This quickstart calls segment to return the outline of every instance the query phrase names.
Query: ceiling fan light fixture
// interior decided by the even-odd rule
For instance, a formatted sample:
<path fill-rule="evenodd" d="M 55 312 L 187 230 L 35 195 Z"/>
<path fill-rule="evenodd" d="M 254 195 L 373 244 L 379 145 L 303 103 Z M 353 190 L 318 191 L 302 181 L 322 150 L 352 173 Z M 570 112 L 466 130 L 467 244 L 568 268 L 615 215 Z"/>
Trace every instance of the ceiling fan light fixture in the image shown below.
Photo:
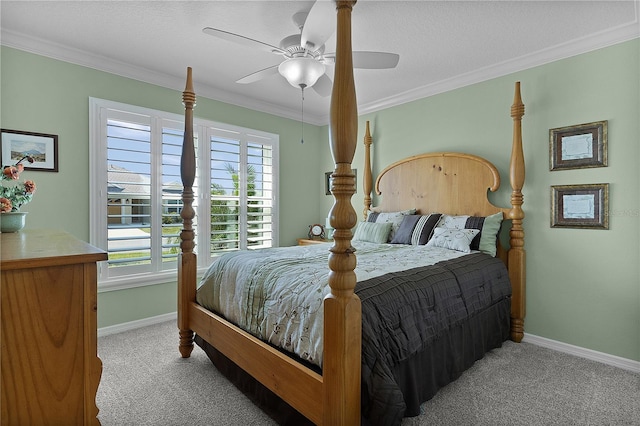
<path fill-rule="evenodd" d="M 303 87 L 312 87 L 325 72 L 325 66 L 315 59 L 307 57 L 295 57 L 286 60 L 279 65 L 278 70 L 281 75 L 294 87 L 298 88 Z"/>

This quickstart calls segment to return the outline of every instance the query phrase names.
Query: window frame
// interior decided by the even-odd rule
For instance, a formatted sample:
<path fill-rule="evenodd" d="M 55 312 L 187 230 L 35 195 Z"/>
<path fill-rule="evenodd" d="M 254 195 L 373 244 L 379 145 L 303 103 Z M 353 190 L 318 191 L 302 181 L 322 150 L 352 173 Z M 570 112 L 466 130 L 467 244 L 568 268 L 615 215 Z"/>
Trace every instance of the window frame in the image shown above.
<path fill-rule="evenodd" d="M 195 250 L 198 260 L 198 273 L 202 274 L 208 266 L 220 253 L 211 253 L 211 232 L 198 232 L 211 229 L 211 208 L 210 199 L 211 175 L 209 142 L 215 135 L 217 129 L 242 135 L 245 155 L 240 158 L 246 164 L 246 145 L 252 142 L 251 136 L 259 138 L 272 148 L 272 205 L 272 247 L 278 247 L 279 243 L 279 135 L 275 134 L 214 121 L 194 118 L 194 138 L 196 153 L 196 177 L 194 183 L 194 209 L 196 213 L 194 220 L 194 228 L 196 232 Z M 153 137 L 162 137 L 163 128 L 179 129 L 184 130 L 184 117 L 180 115 L 138 106 L 90 97 L 89 102 L 90 184 L 90 244 L 107 251 L 107 197 L 103 195 L 107 187 L 107 120 L 115 116 L 123 116 L 122 120 L 126 121 L 126 116 L 137 116 L 149 117 L 153 142 Z M 142 271 L 136 271 L 133 266 L 122 267 L 127 269 L 110 274 L 107 261 L 98 262 L 98 288 L 99 292 L 173 282 L 177 277 L 177 260 L 174 267 L 170 267 L 161 261 L 157 268 L 154 264 Z M 160 244 L 162 220 L 157 225 L 155 218 L 162 215 L 162 148 L 152 148 L 151 159 L 152 181 L 161 182 L 152 188 L 151 248 Z M 247 215 L 244 207 L 239 223 L 241 228 L 246 229 Z M 241 181 L 246 181 L 246 175 L 240 174 Z M 197 188 L 209 188 L 204 191 Z M 210 167 L 199 167 L 204 164 Z"/>

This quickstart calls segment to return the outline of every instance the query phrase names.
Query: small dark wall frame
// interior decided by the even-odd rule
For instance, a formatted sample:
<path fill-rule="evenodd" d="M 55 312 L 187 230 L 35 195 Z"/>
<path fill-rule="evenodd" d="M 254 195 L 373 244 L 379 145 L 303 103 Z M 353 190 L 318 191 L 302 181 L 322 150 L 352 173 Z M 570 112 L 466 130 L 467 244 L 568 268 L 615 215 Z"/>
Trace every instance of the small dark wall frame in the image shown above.
<path fill-rule="evenodd" d="M 607 128 L 608 121 L 601 121 L 572 126 L 550 129 L 549 133 L 550 143 L 550 171 L 570 169 L 576 169 L 598 167 L 603 167 L 607 166 Z"/>
<path fill-rule="evenodd" d="M 551 186 L 551 228 L 576 228 L 599 229 L 609 229 L 609 183 L 603 184 L 563 185 Z"/>
<path fill-rule="evenodd" d="M 325 195 L 332 195 L 331 188 L 332 179 L 331 176 L 334 173 L 331 171 L 325 173 Z M 354 176 L 355 181 L 354 183 L 356 191 L 357 193 L 357 169 L 352 169 L 353 172 L 355 177 Z"/>
<path fill-rule="evenodd" d="M 1 136 L 0 163 L 1 166 L 6 166 L 14 164 L 27 155 L 34 158 L 34 163 L 23 162 L 24 170 L 37 171 L 41 171 L 58 172 L 58 136 L 56 135 L 5 129 L 0 129 Z"/>

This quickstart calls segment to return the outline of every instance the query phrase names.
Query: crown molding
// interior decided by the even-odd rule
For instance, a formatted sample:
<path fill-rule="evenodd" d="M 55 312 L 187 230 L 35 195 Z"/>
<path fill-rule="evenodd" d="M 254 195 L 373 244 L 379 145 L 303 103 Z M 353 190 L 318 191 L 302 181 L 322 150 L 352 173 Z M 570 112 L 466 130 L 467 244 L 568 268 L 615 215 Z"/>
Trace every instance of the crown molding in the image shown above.
<path fill-rule="evenodd" d="M 358 105 L 358 114 L 367 114 L 485 81 L 556 61 L 628 41 L 640 37 L 639 1 L 635 1 L 635 20 L 629 23 L 519 57 L 413 89 L 373 102 Z M 13 48 L 125 77 L 171 89 L 181 88 L 185 82 L 183 78 L 128 64 L 89 52 L 67 47 L 50 41 L 3 29 L 1 35 L 1 44 Z M 200 82 L 198 95 L 233 105 L 297 121 L 300 119 L 299 111 L 237 95 Z M 320 115 L 305 115 L 305 123 L 321 126 L 329 123 L 329 113 Z"/>
<path fill-rule="evenodd" d="M 635 39 L 640 37 L 640 28 L 639 7 L 640 2 L 636 2 L 636 17 L 633 22 L 603 31 L 578 39 L 573 40 L 526 55 L 511 59 L 507 61 L 459 75 L 427 85 L 367 104 L 359 105 L 358 110 L 360 114 L 370 113 L 474 84 L 511 74 L 531 68 L 593 51 Z M 327 120 L 328 116 L 322 118 Z"/>
<path fill-rule="evenodd" d="M 90 52 L 77 49 L 43 39 L 8 30 L 2 29 L 0 40 L 2 45 L 53 59 L 62 61 L 155 85 L 175 90 L 181 90 L 184 86 L 184 77 L 165 74 L 147 68 L 139 67 Z M 199 82 L 197 95 L 229 104 L 294 120 L 300 121 L 300 112 L 269 103 L 248 98 Z M 305 114 L 305 123 L 321 126 L 327 124 L 318 117 L 311 114 Z"/>

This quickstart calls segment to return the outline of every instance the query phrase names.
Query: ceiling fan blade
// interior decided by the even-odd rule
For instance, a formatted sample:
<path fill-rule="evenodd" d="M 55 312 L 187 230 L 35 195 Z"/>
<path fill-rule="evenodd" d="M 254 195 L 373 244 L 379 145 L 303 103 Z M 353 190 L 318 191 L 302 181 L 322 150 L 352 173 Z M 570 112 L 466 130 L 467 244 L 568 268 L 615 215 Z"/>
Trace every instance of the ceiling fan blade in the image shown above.
<path fill-rule="evenodd" d="M 352 54 L 354 68 L 373 69 L 378 69 L 395 68 L 399 61 L 399 56 L 398 54 L 382 52 L 360 51 L 354 51 Z"/>
<path fill-rule="evenodd" d="M 323 74 L 311 88 L 322 97 L 327 97 L 331 95 L 332 87 L 332 82 L 330 78 L 329 78 L 327 74 Z"/>
<path fill-rule="evenodd" d="M 261 70 L 248 75 L 236 81 L 236 83 L 245 84 L 253 83 L 268 77 L 279 74 L 278 69 L 278 64 Z"/>
<path fill-rule="evenodd" d="M 278 47 L 256 40 L 243 36 L 237 34 L 214 28 L 210 27 L 205 27 L 202 31 L 206 34 L 247 46 L 251 47 L 256 48 L 256 47 L 268 52 L 280 54 L 285 54 L 285 51 Z"/>
<path fill-rule="evenodd" d="M 301 46 L 313 51 L 319 49 L 336 30 L 336 6 L 334 1 L 326 0 L 317 0 L 314 4 L 309 12 L 302 29 L 301 38 Z"/>
<path fill-rule="evenodd" d="M 399 61 L 399 56 L 398 54 L 383 52 L 361 51 L 353 51 L 352 54 L 353 64 L 354 68 L 367 69 L 382 69 L 395 68 Z M 327 65 L 335 63 L 335 53 L 329 53 L 324 55 L 323 56 L 323 63 L 327 64 Z"/>

